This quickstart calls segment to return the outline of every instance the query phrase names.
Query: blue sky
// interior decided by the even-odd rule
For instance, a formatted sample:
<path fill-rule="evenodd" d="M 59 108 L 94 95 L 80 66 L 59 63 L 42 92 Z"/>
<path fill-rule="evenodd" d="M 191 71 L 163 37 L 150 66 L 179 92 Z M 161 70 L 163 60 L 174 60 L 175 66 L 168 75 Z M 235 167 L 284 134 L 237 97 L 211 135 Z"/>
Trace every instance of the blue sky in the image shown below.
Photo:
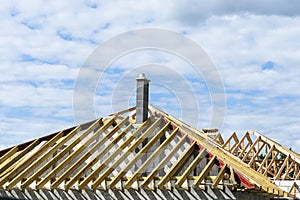
<path fill-rule="evenodd" d="M 218 127 L 226 137 L 235 131 L 241 136 L 248 130 L 255 130 L 299 152 L 300 140 L 300 94 L 299 90 L 300 80 L 300 2 L 296 0 L 280 1 L 238 1 L 188 1 L 180 0 L 176 2 L 167 0 L 163 4 L 159 1 L 89 1 L 59 1 L 25 0 L 4 2 L 0 6 L 0 17 L 1 21 L 0 42 L 0 149 L 4 148 L 69 127 L 74 125 L 73 108 L 73 91 L 77 76 L 82 65 L 95 49 L 106 41 L 121 33 L 140 28 L 159 28 L 172 30 L 185 35 L 196 42 L 203 48 L 214 63 L 222 78 L 226 95 L 226 115 L 223 127 Z M 98 82 L 95 92 L 95 117 L 109 114 L 134 103 L 134 79 L 140 71 L 147 71 L 149 67 L 143 66 L 151 63 L 167 67 L 147 73 L 151 81 L 151 103 L 169 113 L 178 117 L 199 128 L 209 127 L 213 108 L 209 89 L 202 77 L 193 73 L 191 65 L 177 56 L 161 51 L 144 50 L 126 55 L 113 62 Z M 195 117 L 195 104 L 197 113 Z"/>

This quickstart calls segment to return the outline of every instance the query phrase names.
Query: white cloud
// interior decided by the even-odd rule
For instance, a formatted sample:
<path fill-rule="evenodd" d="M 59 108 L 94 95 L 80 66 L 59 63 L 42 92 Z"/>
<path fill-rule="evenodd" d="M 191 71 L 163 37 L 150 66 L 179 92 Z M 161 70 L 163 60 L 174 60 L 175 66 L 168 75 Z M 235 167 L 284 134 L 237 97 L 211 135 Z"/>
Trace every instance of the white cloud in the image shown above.
<path fill-rule="evenodd" d="M 224 129 L 225 134 L 236 130 L 241 134 L 250 129 L 259 131 L 293 149 L 300 151 L 295 133 L 299 132 L 300 106 L 299 97 L 300 53 L 299 2 L 294 0 L 284 1 L 238 1 L 212 1 L 208 2 L 198 1 L 166 1 L 162 3 L 158 1 L 106 1 L 57 1 L 27 0 L 29 1 L 2 2 L 0 8 L 1 27 L 0 34 L 0 113 L 0 147 L 11 145 L 28 139 L 26 133 L 32 138 L 72 125 L 72 107 L 73 83 L 81 66 L 97 45 L 123 32 L 138 28 L 153 27 L 170 29 L 185 34 L 203 47 L 214 62 L 223 79 L 227 97 L 227 113 Z M 121 72 L 116 74 L 113 70 L 98 83 L 96 102 L 96 113 L 109 113 L 113 108 L 110 101 L 112 93 L 122 78 L 127 79 L 120 83 L 127 84 L 137 71 L 132 68 L 151 63 L 157 63 L 172 68 L 186 79 L 193 77 L 191 83 L 200 107 L 200 128 L 208 126 L 212 111 L 210 95 L 203 80 L 197 82 L 201 77 L 194 74 L 190 65 L 176 56 L 156 51 L 146 51 L 124 56 L 110 67 L 129 72 L 123 78 Z M 170 88 L 177 86 L 177 97 L 188 94 L 184 84 L 179 84 L 166 74 L 165 70 L 154 70 L 149 78 Z M 152 101 L 159 107 L 180 116 L 177 110 L 180 105 L 174 96 L 170 100 L 165 95 Z M 261 66 L 269 61 L 274 62 L 274 68 L 262 71 Z M 167 89 L 154 86 L 156 93 L 168 93 Z M 119 94 L 132 94 L 132 89 Z M 286 133 L 292 136 L 290 140 L 285 140 Z M 127 104 L 133 96 L 124 98 Z M 13 136 L 14 142 L 7 135 Z M 129 88 L 135 87 L 133 83 Z"/>
<path fill-rule="evenodd" d="M 184 25 L 198 25 L 199 23 L 204 21 L 212 16 L 218 15 L 239 14 L 248 13 L 256 15 L 268 15 L 291 16 L 299 16 L 300 10 L 300 5 L 299 1 L 295 0 L 283 1 L 285 0 L 269 0 L 261 1 L 257 0 L 251 1 L 244 0 L 238 1 L 230 0 L 226 1 L 214 0 L 208 2 L 203 0 L 194 0 L 190 1 L 184 0 L 179 0 L 171 7 L 173 8 L 171 14 L 174 17 Z"/>

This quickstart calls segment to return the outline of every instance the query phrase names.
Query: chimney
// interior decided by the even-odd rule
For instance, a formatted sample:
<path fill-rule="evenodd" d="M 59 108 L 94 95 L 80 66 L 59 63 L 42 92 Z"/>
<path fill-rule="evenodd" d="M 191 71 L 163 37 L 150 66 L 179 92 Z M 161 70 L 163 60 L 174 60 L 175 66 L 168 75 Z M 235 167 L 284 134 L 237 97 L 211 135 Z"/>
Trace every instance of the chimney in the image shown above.
<path fill-rule="evenodd" d="M 149 94 L 149 84 L 150 80 L 146 78 L 145 73 L 141 73 L 141 75 L 140 73 L 137 79 L 136 77 L 137 82 L 136 95 L 136 124 L 142 124 L 148 117 L 148 112 Z"/>

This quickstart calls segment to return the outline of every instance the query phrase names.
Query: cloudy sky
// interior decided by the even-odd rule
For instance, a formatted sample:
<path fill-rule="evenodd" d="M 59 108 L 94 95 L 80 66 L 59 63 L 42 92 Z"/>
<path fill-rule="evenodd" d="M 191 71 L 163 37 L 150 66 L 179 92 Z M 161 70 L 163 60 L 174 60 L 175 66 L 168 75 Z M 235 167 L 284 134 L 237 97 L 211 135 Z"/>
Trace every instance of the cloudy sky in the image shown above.
<path fill-rule="evenodd" d="M 300 148 L 300 37 L 300 1 L 294 0 L 236 1 L 182 1 L 129 1 L 62 1 L 22 0 L 24 1 L 1 1 L 0 10 L 1 27 L 0 35 L 0 149 L 4 148 L 72 126 L 76 123 L 74 107 L 74 90 L 82 68 L 101 45 L 125 32 L 145 28 L 156 28 L 175 32 L 197 43 L 207 54 L 221 78 L 226 100 L 226 114 L 224 120 L 220 109 L 220 116 L 224 122 L 218 127 L 226 136 L 235 131 L 241 136 L 248 130 L 255 130 L 299 152 Z M 151 104 L 199 128 L 210 127 L 214 109 L 219 107 L 213 103 L 212 96 L 216 94 L 211 89 L 204 74 L 194 73 L 192 64 L 177 54 L 156 49 L 141 49 L 122 56 L 112 61 L 97 79 L 93 95 L 94 104 L 93 117 L 81 115 L 83 120 L 88 120 L 115 112 L 126 107 L 134 105 L 134 94 L 135 78 L 139 72 L 145 71 L 151 80 Z M 162 42 L 169 38 L 161 38 Z"/>

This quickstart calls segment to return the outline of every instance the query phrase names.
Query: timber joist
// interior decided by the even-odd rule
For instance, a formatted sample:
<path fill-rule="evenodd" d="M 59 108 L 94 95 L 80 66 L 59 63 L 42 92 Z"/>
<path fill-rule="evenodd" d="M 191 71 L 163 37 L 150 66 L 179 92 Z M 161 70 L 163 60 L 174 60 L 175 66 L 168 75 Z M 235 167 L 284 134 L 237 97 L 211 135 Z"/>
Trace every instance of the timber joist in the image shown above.
<path fill-rule="evenodd" d="M 214 138 L 149 105 L 149 117 L 143 124 L 135 125 L 134 107 L 85 124 L 73 127 L 35 140 L 0 151 L 0 188 L 7 190 L 17 189 L 62 190 L 122 190 L 126 189 L 131 190 L 171 190 L 175 188 L 185 190 L 190 188 L 203 189 L 210 187 L 214 189 L 221 189 L 229 187 L 235 190 L 247 190 L 270 195 L 275 193 L 279 196 L 290 196 L 288 192 L 284 191 L 271 182 L 271 180 L 290 179 L 299 179 L 300 173 L 300 157 L 296 154 L 263 136 L 255 132 L 248 132 L 239 140 L 235 132 L 225 141 L 218 132 Z M 257 136 L 254 141 L 253 136 Z"/>

